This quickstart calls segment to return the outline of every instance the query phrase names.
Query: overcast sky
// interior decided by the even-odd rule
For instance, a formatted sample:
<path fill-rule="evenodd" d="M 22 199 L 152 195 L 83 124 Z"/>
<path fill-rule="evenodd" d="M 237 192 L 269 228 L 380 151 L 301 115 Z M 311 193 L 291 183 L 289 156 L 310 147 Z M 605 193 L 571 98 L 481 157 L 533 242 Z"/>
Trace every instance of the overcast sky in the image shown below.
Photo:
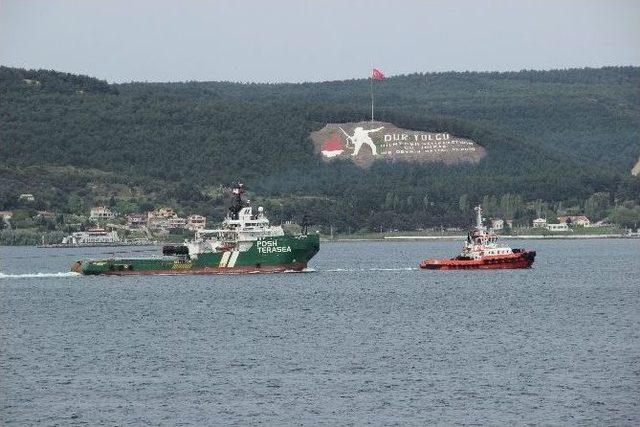
<path fill-rule="evenodd" d="M 543 69 L 611 65 L 640 65 L 640 0 L 461 1 L 373 0 L 253 0 L 0 0 L 0 64 L 28 68 L 43 68 L 92 75 L 112 82 L 139 81 L 229 80 L 234 81 L 280 82 L 320 81 L 367 77 L 373 64 L 389 75 L 436 71 Z"/>

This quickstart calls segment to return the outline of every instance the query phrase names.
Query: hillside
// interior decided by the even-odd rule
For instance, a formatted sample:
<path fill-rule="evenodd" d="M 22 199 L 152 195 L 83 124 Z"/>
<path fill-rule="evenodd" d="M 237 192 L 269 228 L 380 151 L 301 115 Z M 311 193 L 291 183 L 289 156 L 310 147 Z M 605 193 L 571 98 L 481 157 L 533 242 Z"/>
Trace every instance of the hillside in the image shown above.
<path fill-rule="evenodd" d="M 468 206 L 492 195 L 495 199 L 518 197 L 517 216 L 533 215 L 526 201 L 542 200 L 547 205 L 581 206 L 595 193 L 607 193 L 611 204 L 624 201 L 637 202 L 640 185 L 629 173 L 640 154 L 638 131 L 640 127 L 640 69 L 631 67 L 518 73 L 447 73 L 400 76 L 376 83 L 377 118 L 410 130 L 450 133 L 474 140 L 489 153 L 477 164 L 448 166 L 441 163 L 420 164 L 376 162 L 365 170 L 348 161 L 322 162 L 308 136 L 329 123 L 359 122 L 368 118 L 368 80 L 299 84 L 243 84 L 214 82 L 109 84 L 87 77 L 49 71 L 31 71 L 0 67 L 0 195 L 9 209 L 19 181 L 32 192 L 41 192 L 46 204 L 65 209 L 71 196 L 80 198 L 87 204 L 122 194 L 111 187 L 97 184 L 117 180 L 139 187 L 139 200 L 199 207 L 212 201 L 204 190 L 241 179 L 270 206 L 279 219 L 295 218 L 305 212 L 322 225 L 374 229 L 378 227 L 410 228 L 468 222 Z M 48 196 L 64 182 L 60 171 L 71 165 L 83 179 L 73 179 L 53 197 Z M 41 176 L 33 167 L 45 167 L 48 173 Z"/>

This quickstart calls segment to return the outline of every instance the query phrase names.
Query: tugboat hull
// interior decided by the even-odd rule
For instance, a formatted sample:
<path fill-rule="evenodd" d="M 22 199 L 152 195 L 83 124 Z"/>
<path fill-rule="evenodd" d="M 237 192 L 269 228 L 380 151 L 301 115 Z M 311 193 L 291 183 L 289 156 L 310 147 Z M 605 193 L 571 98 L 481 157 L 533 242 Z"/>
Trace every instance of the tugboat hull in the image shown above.
<path fill-rule="evenodd" d="M 471 269 L 519 269 L 530 268 L 534 261 L 536 255 L 536 251 L 518 250 L 514 250 L 514 253 L 502 255 L 488 256 L 476 259 L 465 259 L 461 258 L 445 259 L 429 259 L 425 260 L 420 263 L 420 268 L 434 270 L 448 270 Z"/>

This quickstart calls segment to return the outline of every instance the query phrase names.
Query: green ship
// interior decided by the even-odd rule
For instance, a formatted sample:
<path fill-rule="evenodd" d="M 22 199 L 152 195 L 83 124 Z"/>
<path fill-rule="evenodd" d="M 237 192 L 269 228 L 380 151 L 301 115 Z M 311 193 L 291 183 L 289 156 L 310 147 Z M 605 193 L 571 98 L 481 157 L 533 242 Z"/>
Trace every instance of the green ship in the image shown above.
<path fill-rule="evenodd" d="M 286 233 L 281 226 L 271 226 L 261 206 L 255 212 L 241 200 L 245 187 L 240 183 L 233 189 L 234 201 L 220 229 L 197 231 L 194 239 L 178 246 L 164 246 L 162 256 L 146 258 L 119 258 L 77 261 L 72 270 L 85 275 L 158 275 L 203 274 L 265 273 L 270 273 L 305 270 L 310 259 L 319 251 L 319 234 L 308 234 L 303 220 L 302 234 L 295 235 Z"/>

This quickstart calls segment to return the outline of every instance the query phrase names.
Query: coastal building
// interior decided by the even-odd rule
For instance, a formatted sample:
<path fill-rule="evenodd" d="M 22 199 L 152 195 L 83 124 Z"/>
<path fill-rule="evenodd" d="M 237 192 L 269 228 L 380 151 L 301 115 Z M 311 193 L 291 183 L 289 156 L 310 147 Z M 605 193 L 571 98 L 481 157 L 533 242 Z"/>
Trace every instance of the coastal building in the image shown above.
<path fill-rule="evenodd" d="M 164 207 L 166 208 L 161 208 L 157 210 L 148 212 L 147 215 L 148 220 L 159 219 L 166 219 L 176 217 L 177 215 L 173 209 Z"/>
<path fill-rule="evenodd" d="M 500 219 L 495 219 L 491 220 L 491 228 L 496 231 L 503 230 L 504 228 L 504 220 Z"/>
<path fill-rule="evenodd" d="M 558 217 L 558 222 L 560 223 L 564 223 L 572 225 L 584 226 L 588 226 L 590 223 L 590 221 L 587 217 L 583 215 L 578 215 L 580 216 L 562 216 Z"/>
<path fill-rule="evenodd" d="M 187 219 L 179 217 L 175 217 L 171 218 L 155 218 L 147 222 L 147 226 L 151 229 L 156 230 L 165 230 L 167 231 L 171 229 L 182 229 L 186 228 L 187 224 Z"/>
<path fill-rule="evenodd" d="M 35 215 L 39 218 L 48 219 L 55 219 L 56 215 L 56 213 L 44 210 L 45 211 L 37 211 L 37 215 Z"/>
<path fill-rule="evenodd" d="M 161 232 L 167 232 L 171 229 L 182 229 L 187 228 L 188 220 L 187 218 L 179 217 L 173 209 L 169 208 L 162 208 L 147 213 L 147 226 L 151 229 Z"/>
<path fill-rule="evenodd" d="M 127 226 L 131 228 L 137 228 L 146 225 L 147 221 L 147 216 L 142 214 L 128 214 L 125 218 L 127 222 Z"/>
<path fill-rule="evenodd" d="M 176 217 L 178 216 L 171 218 L 168 219 L 169 228 L 172 229 L 181 229 L 186 228 L 187 223 L 187 219 L 186 218 Z"/>
<path fill-rule="evenodd" d="M 153 218 L 152 218 L 147 220 L 147 226 L 148 228 L 156 231 L 161 230 L 167 230 L 167 232 L 170 228 L 169 222 L 167 219 Z"/>
<path fill-rule="evenodd" d="M 106 230 L 99 228 L 93 228 L 95 229 L 90 229 L 85 232 L 75 232 L 62 239 L 62 245 L 79 246 L 83 246 L 106 245 L 119 243 L 120 239 L 116 231 L 107 232 Z"/>
<path fill-rule="evenodd" d="M 532 223 L 534 228 L 546 228 L 547 224 L 547 220 L 543 218 L 535 218 Z"/>
<path fill-rule="evenodd" d="M 497 231 L 504 230 L 505 226 L 512 228 L 513 226 L 513 220 L 509 219 L 506 220 L 497 218 L 498 219 L 492 219 L 491 222 L 491 228 L 495 231 Z"/>
<path fill-rule="evenodd" d="M 100 206 L 91 208 L 90 213 L 90 219 L 95 221 L 100 220 L 110 220 L 115 218 L 116 214 L 108 208 L 103 206 Z"/>
<path fill-rule="evenodd" d="M 0 222 L 2 222 L 7 226 L 9 227 L 10 226 L 10 222 L 9 222 L 13 215 L 14 214 L 10 211 L 0 211 Z"/>
<path fill-rule="evenodd" d="M 569 231 L 569 227 L 568 227 L 567 223 L 559 223 L 555 224 L 547 224 L 546 226 L 547 230 L 555 232 L 560 232 Z"/>
<path fill-rule="evenodd" d="M 205 217 L 200 215 L 194 214 L 195 215 L 190 215 L 187 219 L 187 229 L 194 231 L 200 230 L 206 228 L 206 219 Z"/>
<path fill-rule="evenodd" d="M 591 223 L 587 225 L 584 226 L 590 228 L 605 227 L 609 227 L 613 225 L 606 219 L 602 219 L 604 220 L 600 220 L 594 223 Z"/>

